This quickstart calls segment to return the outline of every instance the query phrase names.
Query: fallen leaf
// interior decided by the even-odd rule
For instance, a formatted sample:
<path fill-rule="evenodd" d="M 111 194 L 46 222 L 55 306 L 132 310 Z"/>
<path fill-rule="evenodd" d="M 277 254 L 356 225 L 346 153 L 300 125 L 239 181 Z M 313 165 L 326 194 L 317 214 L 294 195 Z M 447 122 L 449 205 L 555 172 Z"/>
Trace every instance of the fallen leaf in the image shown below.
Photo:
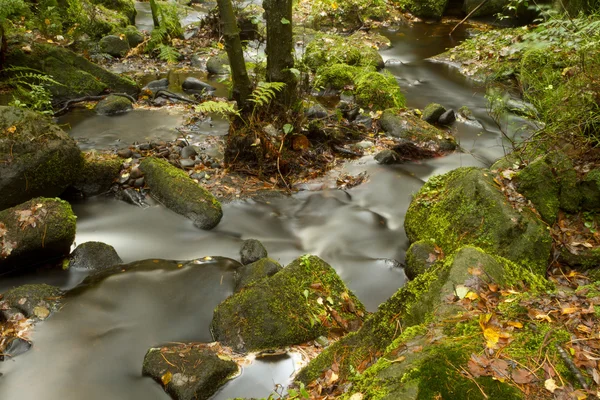
<path fill-rule="evenodd" d="M 514 382 L 518 384 L 528 384 L 534 381 L 536 377 L 535 376 L 535 375 L 525 369 L 521 368 L 520 369 L 514 370 L 511 375 Z"/>
<path fill-rule="evenodd" d="M 510 326 L 514 327 L 518 329 L 520 329 L 524 326 L 523 325 L 521 322 L 515 321 L 509 321 L 506 323 Z"/>
<path fill-rule="evenodd" d="M 47 308 L 42 306 L 38 306 L 33 309 L 33 312 L 35 316 L 41 319 L 44 319 L 48 317 L 50 313 L 50 312 Z"/>
<path fill-rule="evenodd" d="M 172 373 L 169 371 L 166 372 L 166 373 L 161 376 L 161 381 L 164 387 L 165 386 L 172 380 Z"/>
<path fill-rule="evenodd" d="M 551 379 L 547 379 L 544 384 L 545 388 L 552 393 L 554 393 L 557 388 L 558 390 L 558 387 L 555 382 L 554 379 L 550 378 Z"/>

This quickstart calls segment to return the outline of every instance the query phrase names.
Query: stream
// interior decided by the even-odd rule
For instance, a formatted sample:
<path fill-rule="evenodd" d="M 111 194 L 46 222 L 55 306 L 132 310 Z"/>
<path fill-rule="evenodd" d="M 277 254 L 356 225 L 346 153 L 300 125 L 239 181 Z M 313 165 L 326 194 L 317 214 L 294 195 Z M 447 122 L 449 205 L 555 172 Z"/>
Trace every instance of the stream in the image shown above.
<path fill-rule="evenodd" d="M 125 263 L 137 262 L 141 267 L 83 287 L 71 294 L 62 310 L 36 327 L 32 339 L 35 345 L 29 352 L 0 364 L 0 399 L 45 400 L 170 399 L 161 387 L 152 380 L 141 376 L 142 359 L 148 348 L 162 343 L 187 341 L 210 342 L 209 324 L 215 307 L 233 291 L 232 263 L 228 258 L 238 259 L 242 241 L 249 238 L 260 239 L 272 257 L 284 265 L 306 253 L 318 255 L 330 264 L 371 312 L 392 295 L 407 280 L 400 266 L 409 243 L 403 229 L 404 216 L 413 195 L 429 177 L 463 166 L 487 166 L 505 153 L 501 136 L 487 112 L 483 89 L 448 66 L 425 59 L 459 43 L 468 33 L 460 29 L 452 40 L 448 35 L 451 25 L 423 24 L 382 32 L 392 39 L 393 48 L 382 51 L 388 69 L 396 76 L 407 98 L 407 106 L 421 108 L 433 101 L 456 110 L 466 104 L 482 126 L 457 121 L 452 128 L 463 150 L 445 157 L 393 166 L 379 166 L 371 155 L 345 165 L 343 171 L 354 175 L 367 170 L 369 182 L 349 190 L 302 191 L 289 198 L 274 198 L 269 201 L 244 200 L 223 205 L 224 218 L 212 232 L 199 230 L 187 219 L 157 204 L 145 209 L 118 201 L 99 197 L 72 205 L 78 218 L 76 242 L 100 241 L 113 245 Z M 65 121 L 83 148 L 115 148 L 151 138 L 174 139 L 179 134 L 171 127 L 180 125 L 181 117 L 161 109 L 156 111 L 141 110 L 115 117 L 102 117 L 83 112 L 70 114 Z M 242 375 L 226 384 L 212 399 L 226 399 L 234 397 L 266 397 L 274 391 L 276 384 L 287 385 L 295 367 L 293 357 L 259 360 L 244 369 Z M 86 276 L 73 271 L 53 271 L 3 279 L 0 283 L 0 293 L 13 286 L 25 283 L 44 282 L 67 289 L 77 286 Z M 148 26 L 148 14 L 139 13 L 138 27 Z M 164 260 L 198 260 L 179 269 L 176 262 Z M 214 135 L 224 127 L 218 124 L 204 133 Z M 138 13 L 146 6 L 138 2 Z M 210 261 L 202 260 L 206 256 L 214 256 Z"/>

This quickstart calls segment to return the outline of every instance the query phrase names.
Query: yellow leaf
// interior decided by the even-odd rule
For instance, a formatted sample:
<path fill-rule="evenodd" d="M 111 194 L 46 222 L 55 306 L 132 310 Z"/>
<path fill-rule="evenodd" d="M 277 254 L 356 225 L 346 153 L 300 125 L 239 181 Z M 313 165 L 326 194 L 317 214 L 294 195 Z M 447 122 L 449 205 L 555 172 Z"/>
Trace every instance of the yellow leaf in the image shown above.
<path fill-rule="evenodd" d="M 488 327 L 484 329 L 483 333 L 486 340 L 486 347 L 491 349 L 495 348 L 498 342 L 500 337 L 500 333 L 493 327 Z"/>
<path fill-rule="evenodd" d="M 561 314 L 563 315 L 567 314 L 571 314 L 577 311 L 577 308 L 575 307 L 564 307 L 566 308 L 561 308 Z"/>
<path fill-rule="evenodd" d="M 515 321 L 509 321 L 507 324 L 510 326 L 512 326 L 519 329 L 523 327 L 523 324 L 521 322 Z"/>
<path fill-rule="evenodd" d="M 46 25 L 50 25 L 50 21 L 51 22 L 47 17 L 44 21 L 44 22 Z"/>
<path fill-rule="evenodd" d="M 172 377 L 172 373 L 169 371 L 166 372 L 166 373 L 161 376 L 161 381 L 163 385 L 164 386 L 165 386 L 171 381 Z"/>
<path fill-rule="evenodd" d="M 485 329 L 487 324 L 491 318 L 492 316 L 491 312 L 486 314 L 483 314 L 479 316 L 479 322 L 480 326 L 482 329 L 483 330 Z"/>
<path fill-rule="evenodd" d="M 468 273 L 475 276 L 479 276 L 484 272 L 478 267 L 469 267 L 468 269 Z"/>
<path fill-rule="evenodd" d="M 535 319 L 544 320 L 551 323 L 552 321 L 549 315 L 540 313 L 535 316 Z"/>
<path fill-rule="evenodd" d="M 223 49 L 224 47 L 224 46 L 220 41 L 219 43 L 218 41 L 217 46 L 219 49 Z"/>
<path fill-rule="evenodd" d="M 54 43 L 52 39 L 48 39 L 47 42 L 48 43 Z"/>
<path fill-rule="evenodd" d="M 466 294 L 465 298 L 469 299 L 470 300 L 477 300 L 479 298 L 478 294 L 470 291 Z"/>
<path fill-rule="evenodd" d="M 7 128 L 6 129 L 7 132 L 11 134 L 15 132 L 16 130 L 16 126 L 12 125 L 14 126 L 11 126 Z"/>
<path fill-rule="evenodd" d="M 335 10 L 339 7 L 338 6 L 337 2 L 332 2 L 331 7 L 334 11 Z"/>
<path fill-rule="evenodd" d="M 460 299 L 462 299 L 468 294 L 469 290 L 466 286 L 462 285 L 457 285 L 455 288 L 455 292 L 456 296 Z"/>

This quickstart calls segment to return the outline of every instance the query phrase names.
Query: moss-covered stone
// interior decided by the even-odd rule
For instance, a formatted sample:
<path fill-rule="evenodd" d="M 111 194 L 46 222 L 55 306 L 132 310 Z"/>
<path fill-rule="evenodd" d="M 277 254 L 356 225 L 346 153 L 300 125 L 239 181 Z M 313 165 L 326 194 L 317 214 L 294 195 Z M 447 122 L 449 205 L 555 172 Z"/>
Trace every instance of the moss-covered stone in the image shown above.
<path fill-rule="evenodd" d="M 392 5 L 382 0 L 376 0 L 365 2 L 365 0 L 343 0 L 335 3 L 335 8 L 329 0 L 315 0 L 311 5 L 309 22 L 317 29 L 322 29 L 328 27 L 333 27 L 345 30 L 355 31 L 364 26 L 369 19 L 380 21 L 384 20 L 389 14 Z"/>
<path fill-rule="evenodd" d="M 99 41 L 98 45 L 101 52 L 106 53 L 114 57 L 122 57 L 126 55 L 130 48 L 127 40 L 116 35 L 109 35 L 104 37 Z"/>
<path fill-rule="evenodd" d="M 421 18 L 425 18 L 440 19 L 444 12 L 448 3 L 448 0 L 401 0 L 399 3 L 401 6 L 407 9 L 416 16 Z"/>
<path fill-rule="evenodd" d="M 558 214 L 559 206 L 559 186 L 557 181 L 554 176 L 551 166 L 546 162 L 543 157 L 532 162 L 527 166 L 516 174 L 517 190 L 533 203 L 543 220 L 551 224 L 555 222 Z"/>
<path fill-rule="evenodd" d="M 414 279 L 421 274 L 432 268 L 434 264 L 440 260 L 441 254 L 433 241 L 429 240 L 421 240 L 411 244 L 406 253 L 406 259 L 404 271 L 409 279 Z"/>
<path fill-rule="evenodd" d="M 457 146 L 456 142 L 453 136 L 446 132 L 433 126 L 417 117 L 410 112 L 396 109 L 389 109 L 384 111 L 380 118 L 379 123 L 384 132 L 389 135 L 394 137 L 404 139 L 419 144 L 426 144 L 433 145 L 439 151 L 453 151 Z"/>
<path fill-rule="evenodd" d="M 139 168 L 145 173 L 145 180 L 151 190 L 151 195 L 168 208 L 175 212 L 185 216 L 193 221 L 195 226 L 202 229 L 212 229 L 219 223 L 222 217 L 221 205 L 210 192 L 195 182 L 183 171 L 175 167 L 166 161 L 158 158 L 146 158 L 141 162 Z"/>
<path fill-rule="evenodd" d="M 360 68 L 348 65 L 343 63 L 341 64 L 336 64 L 326 65 L 318 68 L 315 75 L 314 86 L 318 88 L 321 87 L 332 89 L 341 90 L 346 86 L 354 85 L 355 77 L 359 74 Z"/>
<path fill-rule="evenodd" d="M 249 239 L 244 241 L 240 249 L 240 260 L 243 265 L 251 264 L 261 259 L 268 257 L 268 253 L 266 249 L 263 244 L 259 241 L 255 239 Z"/>
<path fill-rule="evenodd" d="M 382 73 L 376 72 L 368 72 L 360 74 L 357 78 L 354 95 L 356 103 L 364 108 L 375 110 L 384 110 L 390 108 L 402 108 L 405 104 L 405 100 L 398 83 L 395 77 L 387 71 Z"/>
<path fill-rule="evenodd" d="M 0 210 L 16 205 L 37 196 L 43 196 L 52 197 L 60 195 L 76 178 L 82 163 L 82 156 L 74 140 L 59 128 L 46 117 L 31 111 L 17 108 L 0 106 Z"/>
<path fill-rule="evenodd" d="M 75 237 L 76 219 L 68 202 L 58 199 L 35 198 L 15 207 L 0 211 L 0 271 L 9 271 L 15 269 L 26 269 L 39 264 L 48 262 L 68 254 Z"/>
<path fill-rule="evenodd" d="M 367 44 L 354 41 L 339 36 L 320 34 L 308 44 L 304 57 L 304 61 L 313 71 L 317 70 L 321 66 L 337 64 L 347 64 L 353 66 L 383 68 L 384 64 L 383 59 L 376 49 Z"/>
<path fill-rule="evenodd" d="M 64 292 L 56 287 L 45 284 L 28 284 L 16 287 L 4 293 L 0 299 L 0 320 L 10 318 L 11 314 L 21 313 L 27 318 L 29 318 L 41 320 L 47 318 L 50 314 L 58 309 L 61 303 Z"/>
<path fill-rule="evenodd" d="M 123 15 L 127 18 L 129 24 L 135 24 L 135 18 L 137 13 L 135 7 L 134 0 L 92 0 L 92 3 L 102 5 L 108 9 L 115 11 Z"/>
<path fill-rule="evenodd" d="M 545 274 L 552 241 L 547 228 L 529 209 L 517 210 L 510 205 L 503 194 L 494 183 L 492 173 L 488 170 L 476 168 L 459 168 L 444 175 L 431 178 L 415 196 L 408 209 L 405 221 L 405 230 L 411 242 L 426 239 L 433 240 L 446 254 L 450 254 L 458 247 L 469 244 L 477 246 L 491 253 L 502 256 L 541 275 Z"/>
<path fill-rule="evenodd" d="M 600 211 L 600 169 L 594 169 L 587 173 L 586 175 L 580 183 L 580 189 L 582 196 L 582 201 L 581 205 L 584 210 L 595 211 Z"/>
<path fill-rule="evenodd" d="M 245 265 L 237 270 L 236 269 L 235 284 L 235 291 L 238 292 L 244 288 L 262 279 L 273 275 L 280 271 L 282 268 L 280 264 L 274 260 L 267 258 L 262 258 L 252 263 Z"/>
<path fill-rule="evenodd" d="M 69 254 L 67 268 L 72 269 L 92 271 L 101 271 L 119 264 L 124 263 L 118 255 L 115 249 L 110 245 L 100 242 L 90 241 L 78 245 L 70 255 Z"/>
<path fill-rule="evenodd" d="M 82 167 L 73 184 L 73 189 L 85 197 L 95 196 L 109 191 L 112 185 L 118 177 L 122 166 L 122 161 L 118 156 L 110 154 L 102 154 L 92 151 L 84 153 L 84 159 Z"/>
<path fill-rule="evenodd" d="M 220 304 L 215 310 L 211 326 L 214 339 L 242 352 L 275 349 L 312 340 L 327 333 L 331 329 L 341 329 L 347 331 L 354 331 L 360 327 L 365 312 L 362 304 L 346 287 L 333 268 L 316 256 L 303 256 L 269 278 L 263 279 L 233 295 Z"/>
<path fill-rule="evenodd" d="M 125 36 L 130 48 L 134 48 L 136 47 L 144 41 L 144 35 L 134 26 L 129 24 L 123 32 Z"/>
<path fill-rule="evenodd" d="M 221 75 L 230 73 L 230 66 L 229 59 L 227 53 L 222 53 L 212 56 L 207 60 L 206 67 L 208 72 L 212 74 L 216 74 Z"/>
<path fill-rule="evenodd" d="M 475 17 L 494 16 L 499 13 L 504 14 L 508 11 L 506 7 L 511 3 L 507 0 L 491 0 L 484 3 L 481 7 L 477 8 L 481 3 L 481 1 L 475 0 L 465 0 L 463 4 L 463 9 L 467 14 L 473 12 L 471 15 Z"/>
<path fill-rule="evenodd" d="M 447 111 L 445 107 L 437 103 L 429 103 L 424 109 L 422 115 L 422 119 L 427 122 L 431 124 L 437 123 L 442 114 Z"/>
<path fill-rule="evenodd" d="M 100 115 L 114 115 L 124 113 L 129 111 L 133 109 L 133 105 L 132 101 L 128 98 L 124 96 L 114 95 L 110 95 L 98 102 L 94 108 L 95 112 Z"/>
<path fill-rule="evenodd" d="M 173 344 L 149 349 L 144 358 L 142 371 L 143 375 L 152 377 L 155 381 L 159 383 L 172 398 L 178 400 L 201 400 L 208 399 L 238 371 L 237 363 L 219 356 L 215 350 L 209 345 L 201 344 Z"/>
<path fill-rule="evenodd" d="M 53 95 L 53 101 L 58 103 L 69 99 L 92 95 L 98 95 L 108 89 L 117 92 L 123 92 L 136 97 L 139 92 L 138 86 L 131 80 L 114 74 L 94 64 L 82 57 L 65 48 L 43 43 L 32 43 L 30 52 L 26 52 L 18 46 L 11 46 L 11 51 L 7 56 L 6 65 L 34 68 L 50 76 L 61 84 L 48 84 L 47 87 Z"/>

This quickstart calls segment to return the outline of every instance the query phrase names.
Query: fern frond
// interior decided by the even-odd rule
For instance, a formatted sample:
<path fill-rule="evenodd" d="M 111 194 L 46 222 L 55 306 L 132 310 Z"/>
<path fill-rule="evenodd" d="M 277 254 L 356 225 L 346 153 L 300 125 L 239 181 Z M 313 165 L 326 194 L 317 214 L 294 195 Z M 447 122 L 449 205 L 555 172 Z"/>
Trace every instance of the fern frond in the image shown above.
<path fill-rule="evenodd" d="M 179 59 L 180 55 L 181 54 L 172 47 L 168 45 L 160 44 L 156 47 L 159 51 L 159 56 L 158 54 L 159 59 L 160 59 L 169 63 L 169 64 L 174 63 L 176 63 Z"/>
<path fill-rule="evenodd" d="M 6 83 L 12 86 L 24 85 L 30 87 L 33 85 L 41 85 L 45 83 L 48 84 L 65 86 L 48 75 L 38 70 L 29 67 L 11 66 L 4 69 L 5 73 L 10 73 Z"/>
<path fill-rule="evenodd" d="M 260 82 L 256 88 L 252 93 L 250 97 L 249 101 L 255 103 L 256 106 L 259 107 L 267 105 L 274 99 L 277 93 L 282 91 L 286 84 L 282 82 Z"/>
<path fill-rule="evenodd" d="M 200 104 L 195 107 L 196 112 L 209 113 L 213 113 L 218 114 L 225 117 L 232 115 L 240 116 L 239 111 L 235 109 L 234 105 L 230 103 L 225 102 L 211 101 L 207 101 Z"/>

